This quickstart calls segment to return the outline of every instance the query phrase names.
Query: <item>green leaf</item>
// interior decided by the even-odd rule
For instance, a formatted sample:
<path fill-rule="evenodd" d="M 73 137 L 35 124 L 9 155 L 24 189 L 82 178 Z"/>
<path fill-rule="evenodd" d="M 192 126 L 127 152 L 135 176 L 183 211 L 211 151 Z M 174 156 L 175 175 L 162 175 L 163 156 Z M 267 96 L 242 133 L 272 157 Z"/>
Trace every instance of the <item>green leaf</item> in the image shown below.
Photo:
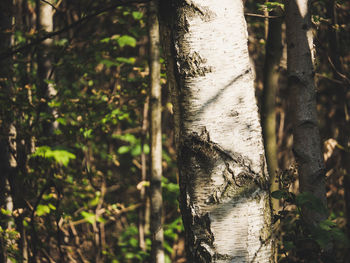
<path fill-rule="evenodd" d="M 131 152 L 132 156 L 139 156 L 141 153 L 141 145 L 139 144 L 137 145 L 133 148 Z"/>
<path fill-rule="evenodd" d="M 136 60 L 134 57 L 127 58 L 123 57 L 117 57 L 116 60 L 117 61 L 121 63 L 130 64 L 132 65 L 133 64 L 137 61 Z"/>
<path fill-rule="evenodd" d="M 103 59 L 100 61 L 99 62 L 104 65 L 108 68 L 112 67 L 113 66 L 118 66 L 119 64 L 118 62 L 113 60 L 107 59 Z"/>
<path fill-rule="evenodd" d="M 80 213 L 82 216 L 88 223 L 93 224 L 95 223 L 96 219 L 96 218 L 95 214 L 89 212 L 83 211 Z"/>
<path fill-rule="evenodd" d="M 58 149 L 51 149 L 51 147 L 47 146 L 41 146 L 36 149 L 36 151 L 31 155 L 34 156 L 39 156 L 43 158 L 49 159 L 53 159 L 58 163 L 63 165 L 66 167 L 71 159 L 75 159 L 77 157 L 72 153 L 67 151 L 67 150 L 56 148 Z"/>
<path fill-rule="evenodd" d="M 286 198 L 288 197 L 288 193 L 285 193 L 287 192 L 282 190 L 278 190 L 276 191 L 275 191 L 271 193 L 271 197 L 272 197 L 279 200 L 279 199 Z"/>
<path fill-rule="evenodd" d="M 179 185 L 174 183 L 170 183 L 162 182 L 162 187 L 167 190 L 171 192 L 178 193 L 179 191 Z"/>
<path fill-rule="evenodd" d="M 130 238 L 129 243 L 132 247 L 138 247 L 138 240 L 135 238 Z"/>
<path fill-rule="evenodd" d="M 165 254 L 165 263 L 171 263 L 172 262 L 171 259 L 168 254 Z"/>
<path fill-rule="evenodd" d="M 137 138 L 134 135 L 130 134 L 127 134 L 123 135 L 118 135 L 114 138 L 117 138 L 124 141 L 129 142 L 130 144 L 134 144 L 137 142 Z"/>
<path fill-rule="evenodd" d="M 47 157 L 53 157 L 57 163 L 59 163 L 67 167 L 70 160 L 72 159 L 76 159 L 76 156 L 72 153 L 69 152 L 65 150 L 53 150 L 49 156 Z"/>
<path fill-rule="evenodd" d="M 132 14 L 132 15 L 135 20 L 139 20 L 143 17 L 143 13 L 137 11 L 133 11 Z"/>
<path fill-rule="evenodd" d="M 100 191 L 96 192 L 96 194 L 95 198 L 89 201 L 89 205 L 92 206 L 92 207 L 97 205 L 100 199 L 100 192 L 98 192 Z"/>
<path fill-rule="evenodd" d="M 117 152 L 120 154 L 124 154 L 130 151 L 130 146 L 123 146 L 119 147 L 119 148 Z"/>
<path fill-rule="evenodd" d="M 313 195 L 312 193 L 308 192 L 302 192 L 304 193 L 300 193 L 296 198 L 296 203 L 299 207 L 303 207 L 303 206 L 311 210 L 317 211 L 322 213 L 326 215 L 327 213 L 327 209 L 323 204 L 321 200 Z"/>
<path fill-rule="evenodd" d="M 55 45 L 60 46 L 64 46 L 68 43 L 68 39 L 64 38 L 61 38 L 57 41 L 55 41 Z"/>
<path fill-rule="evenodd" d="M 92 138 L 92 134 L 93 130 L 91 129 L 87 129 L 89 130 L 85 130 L 83 133 L 84 138 Z"/>
<path fill-rule="evenodd" d="M 42 216 L 42 215 L 50 213 L 50 207 L 48 205 L 44 205 L 40 204 L 37 207 L 36 212 L 38 216 Z"/>
<path fill-rule="evenodd" d="M 329 231 L 330 230 L 336 226 L 336 223 L 335 223 L 330 220 L 325 220 L 321 222 L 320 221 L 319 226 L 321 229 Z"/>
<path fill-rule="evenodd" d="M 165 250 L 167 251 L 167 253 L 171 254 L 173 251 L 172 247 L 167 243 L 169 242 L 164 241 L 163 245 Z"/>
<path fill-rule="evenodd" d="M 111 38 L 109 37 L 107 37 L 100 40 L 101 43 L 106 43 L 110 42 Z"/>
<path fill-rule="evenodd" d="M 1 208 L 1 214 L 8 216 L 9 216 L 13 213 L 11 211 L 3 208 Z"/>
<path fill-rule="evenodd" d="M 52 210 L 56 210 L 56 208 L 53 204 L 49 203 L 48 205 L 51 211 Z"/>
<path fill-rule="evenodd" d="M 57 122 L 62 125 L 65 126 L 67 125 L 67 120 L 64 118 L 60 117 L 56 119 Z"/>
<path fill-rule="evenodd" d="M 273 11 L 273 10 L 277 11 L 278 9 L 283 11 L 284 9 L 284 4 L 277 2 L 266 2 L 263 4 L 257 4 L 259 8 L 259 10 L 263 11 L 265 10 L 269 11 Z"/>
<path fill-rule="evenodd" d="M 135 47 L 136 45 L 136 39 L 132 37 L 127 35 L 125 35 L 121 36 L 121 37 L 117 39 L 117 41 L 120 47 L 128 46 Z"/>

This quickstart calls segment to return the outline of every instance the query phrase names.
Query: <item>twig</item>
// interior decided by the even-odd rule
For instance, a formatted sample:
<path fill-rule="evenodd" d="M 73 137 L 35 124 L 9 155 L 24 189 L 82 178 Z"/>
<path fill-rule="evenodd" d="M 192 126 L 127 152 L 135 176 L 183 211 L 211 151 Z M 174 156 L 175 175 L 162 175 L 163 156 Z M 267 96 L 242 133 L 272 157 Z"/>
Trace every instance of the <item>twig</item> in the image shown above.
<path fill-rule="evenodd" d="M 323 75 L 319 73 L 317 73 L 314 75 L 318 78 L 323 78 L 338 84 L 343 84 L 343 82 L 339 80 L 334 79 Z"/>
<path fill-rule="evenodd" d="M 259 14 L 249 13 L 245 13 L 246 16 L 258 17 L 265 18 L 280 18 L 284 16 L 271 16 Z"/>
<path fill-rule="evenodd" d="M 58 11 L 58 8 L 54 5 L 48 1 L 46 0 L 39 0 L 49 5 L 57 11 Z"/>
<path fill-rule="evenodd" d="M 334 64 L 329 56 L 328 55 L 328 60 L 331 66 L 336 73 L 347 82 L 350 84 L 350 81 L 348 77 L 340 72 L 339 71 Z"/>

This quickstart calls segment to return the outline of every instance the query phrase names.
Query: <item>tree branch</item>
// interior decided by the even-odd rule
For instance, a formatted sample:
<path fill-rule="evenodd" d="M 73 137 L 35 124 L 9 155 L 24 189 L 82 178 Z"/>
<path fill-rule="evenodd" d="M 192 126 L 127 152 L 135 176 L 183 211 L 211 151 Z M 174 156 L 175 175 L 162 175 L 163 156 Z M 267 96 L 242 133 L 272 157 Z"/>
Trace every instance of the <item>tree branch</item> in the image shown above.
<path fill-rule="evenodd" d="M 27 49 L 37 45 L 49 38 L 51 38 L 79 25 L 86 21 L 103 13 L 114 9 L 117 7 L 130 4 L 136 4 L 147 3 L 151 0 L 119 0 L 118 2 L 108 7 L 104 8 L 86 16 L 75 22 L 74 22 L 67 26 L 61 29 L 47 34 L 43 36 L 31 41 L 28 43 L 24 45 L 18 45 L 4 52 L 0 53 L 0 60 L 2 60 L 15 54 L 19 52 L 22 52 Z"/>
<path fill-rule="evenodd" d="M 268 16 L 260 14 L 249 13 L 245 13 L 246 16 L 258 17 L 265 18 L 279 18 L 283 16 Z"/>

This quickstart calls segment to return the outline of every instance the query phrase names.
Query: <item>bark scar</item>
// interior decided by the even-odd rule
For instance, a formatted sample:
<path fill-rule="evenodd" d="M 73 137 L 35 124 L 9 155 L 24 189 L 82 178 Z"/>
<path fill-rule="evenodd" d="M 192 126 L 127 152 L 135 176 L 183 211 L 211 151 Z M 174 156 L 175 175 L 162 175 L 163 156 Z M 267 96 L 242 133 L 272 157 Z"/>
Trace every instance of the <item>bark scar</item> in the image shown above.
<path fill-rule="evenodd" d="M 212 18 L 216 17 L 216 14 L 209 9 L 208 7 L 204 7 L 196 3 L 195 3 L 191 0 L 185 0 L 185 3 L 187 6 L 189 12 L 190 10 L 194 13 L 198 14 L 203 21 L 207 22 L 211 20 Z"/>
<path fill-rule="evenodd" d="M 226 198 L 233 198 L 243 191 L 249 191 L 257 186 L 261 187 L 262 181 L 261 175 L 255 172 L 251 167 L 249 159 L 237 153 L 228 152 L 217 144 L 211 141 L 209 133 L 205 127 L 201 127 L 200 134 L 193 132 L 185 139 L 184 143 L 187 147 L 186 148 L 194 152 L 201 161 L 203 167 L 208 167 L 207 173 L 210 174 L 210 160 L 214 160 L 212 165 L 216 165 L 219 162 L 223 162 L 225 169 L 222 174 L 224 181 L 222 185 L 214 187 L 215 188 L 205 201 L 206 204 L 211 204 L 220 203 Z"/>

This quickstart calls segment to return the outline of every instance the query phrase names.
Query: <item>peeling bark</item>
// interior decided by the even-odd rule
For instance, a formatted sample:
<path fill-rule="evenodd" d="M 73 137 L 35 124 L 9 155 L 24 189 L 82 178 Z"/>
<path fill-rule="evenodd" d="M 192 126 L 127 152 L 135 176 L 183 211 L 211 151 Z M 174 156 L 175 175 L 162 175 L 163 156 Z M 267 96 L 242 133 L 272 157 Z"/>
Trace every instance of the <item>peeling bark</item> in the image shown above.
<path fill-rule="evenodd" d="M 186 235 L 188 262 L 272 262 L 272 246 L 270 236 L 271 215 L 268 188 L 268 178 L 265 165 L 265 158 L 254 88 L 254 81 L 247 46 L 247 30 L 244 18 L 242 0 L 202 0 L 190 1 L 176 0 L 161 4 L 162 23 L 169 25 L 164 30 L 164 49 L 167 56 L 168 76 L 174 100 L 176 138 L 178 151 L 178 163 L 180 175 L 180 204 Z"/>

